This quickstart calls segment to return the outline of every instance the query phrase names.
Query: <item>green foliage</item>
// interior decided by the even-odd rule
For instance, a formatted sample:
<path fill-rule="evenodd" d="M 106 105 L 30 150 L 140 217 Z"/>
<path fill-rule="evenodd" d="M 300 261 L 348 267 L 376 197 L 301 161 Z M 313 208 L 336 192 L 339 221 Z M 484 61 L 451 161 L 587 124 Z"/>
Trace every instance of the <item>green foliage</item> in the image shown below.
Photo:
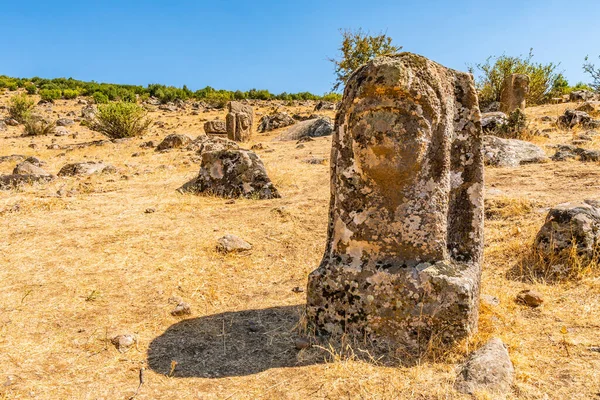
<path fill-rule="evenodd" d="M 327 93 L 324 95 L 322 97 L 323 100 L 336 103 L 342 100 L 342 95 L 338 93 L 330 92 L 332 93 Z"/>
<path fill-rule="evenodd" d="M 97 104 L 107 104 L 109 101 L 108 96 L 102 92 L 95 92 L 92 97 L 93 97 L 94 102 Z"/>
<path fill-rule="evenodd" d="M 337 91 L 341 86 L 345 85 L 350 76 L 356 69 L 375 57 L 379 56 L 390 55 L 398 53 L 403 47 L 392 45 L 392 38 L 383 33 L 373 36 L 366 33 L 359 29 L 355 31 L 349 30 L 340 30 L 342 37 L 342 43 L 340 49 L 341 55 L 340 59 L 329 59 L 335 66 L 336 81 L 333 86 L 333 91 Z"/>
<path fill-rule="evenodd" d="M 522 139 L 526 139 L 525 133 L 527 126 L 527 121 L 525 113 L 520 109 L 518 108 L 508 115 L 508 122 L 500 128 L 501 132 L 498 136 L 506 138 Z"/>
<path fill-rule="evenodd" d="M 61 98 L 62 96 L 62 91 L 59 89 L 49 89 L 45 88 L 40 90 L 39 93 L 41 100 L 46 101 L 53 102 L 53 101 Z"/>
<path fill-rule="evenodd" d="M 9 102 L 8 112 L 10 118 L 14 119 L 20 123 L 23 123 L 27 120 L 34 105 L 34 101 L 24 94 L 20 94 L 12 97 Z"/>
<path fill-rule="evenodd" d="M 76 99 L 79 94 L 77 90 L 69 89 L 64 89 L 62 92 L 62 97 L 65 99 Z"/>
<path fill-rule="evenodd" d="M 24 129 L 23 136 L 33 136 L 50 135 L 55 133 L 56 123 L 54 122 L 49 122 L 39 117 L 35 116 L 30 116 L 25 120 L 24 125 Z"/>
<path fill-rule="evenodd" d="M 25 86 L 24 86 L 28 94 L 32 95 L 36 93 L 37 92 L 37 88 L 34 84 L 30 82 L 30 83 L 25 84 Z"/>
<path fill-rule="evenodd" d="M 585 61 L 583 65 L 583 70 L 591 76 L 592 81 L 589 85 L 595 92 L 600 92 L 600 67 L 597 67 L 589 61 L 589 56 L 585 56 Z"/>
<path fill-rule="evenodd" d="M 148 128 L 151 122 L 146 116 L 146 111 L 140 106 L 134 103 L 118 102 L 98 106 L 97 120 L 92 126 L 93 129 L 102 133 L 112 139 L 139 136 L 143 135 Z"/>
<path fill-rule="evenodd" d="M 556 72 L 559 64 L 550 63 L 546 64 L 533 62 L 533 50 L 532 48 L 527 56 L 519 56 L 515 57 L 503 55 L 498 57 L 489 57 L 484 63 L 476 64 L 476 68 L 479 72 L 477 79 L 477 86 L 479 93 L 479 99 L 480 105 L 484 106 L 496 101 L 500 101 L 500 97 L 503 81 L 513 73 L 526 74 L 530 77 L 530 89 L 526 100 L 528 105 L 535 105 L 540 104 L 547 100 L 556 82 L 562 75 Z M 474 68 L 470 68 L 471 72 L 474 73 Z"/>

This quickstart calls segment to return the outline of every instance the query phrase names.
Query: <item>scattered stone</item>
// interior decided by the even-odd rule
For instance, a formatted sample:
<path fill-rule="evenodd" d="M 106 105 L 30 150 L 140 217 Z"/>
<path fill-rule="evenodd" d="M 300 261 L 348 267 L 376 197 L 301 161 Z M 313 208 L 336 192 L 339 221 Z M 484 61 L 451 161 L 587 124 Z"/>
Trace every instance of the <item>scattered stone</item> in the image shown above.
<path fill-rule="evenodd" d="M 530 79 L 528 75 L 524 74 L 512 74 L 506 77 L 503 83 L 501 91 L 501 98 L 500 102 L 501 104 L 500 111 L 509 114 L 518 109 L 524 111 L 526 104 L 526 97 L 529 92 L 529 87 Z"/>
<path fill-rule="evenodd" d="M 179 316 L 190 315 L 191 313 L 191 308 L 189 304 L 184 302 L 180 302 L 171 312 L 172 317 L 173 316 Z"/>
<path fill-rule="evenodd" d="M 111 342 L 120 353 L 124 353 L 130 350 L 130 348 L 136 344 L 137 338 L 132 334 L 125 334 L 123 335 L 118 335 L 112 338 Z"/>
<path fill-rule="evenodd" d="M 256 143 L 258 144 L 254 144 L 251 148 L 251 150 L 261 150 L 265 149 L 265 146 L 261 143 Z"/>
<path fill-rule="evenodd" d="M 539 147 L 529 142 L 515 139 L 505 139 L 489 135 L 483 137 L 484 159 L 486 165 L 501 167 L 515 167 L 523 164 L 540 163 L 548 162 L 549 160 L 544 151 Z"/>
<path fill-rule="evenodd" d="M 296 149 L 304 149 L 306 146 L 303 144 L 298 144 L 296 147 Z"/>
<path fill-rule="evenodd" d="M 142 148 L 156 148 L 159 143 L 156 141 L 147 141 L 142 143 L 141 143 L 139 147 Z"/>
<path fill-rule="evenodd" d="M 303 160 L 304 163 L 312 164 L 317 165 L 321 164 L 321 165 L 326 163 L 328 159 L 325 157 L 317 157 L 313 156 Z"/>
<path fill-rule="evenodd" d="M 579 91 L 574 91 L 569 94 L 569 101 L 573 102 L 584 101 L 594 100 L 596 97 L 595 93 L 592 92 L 587 90 L 577 90 Z"/>
<path fill-rule="evenodd" d="M 272 115 L 266 115 L 261 118 L 260 123 L 258 128 L 258 132 L 265 132 L 295 124 L 296 122 L 288 113 L 284 112 L 279 112 Z"/>
<path fill-rule="evenodd" d="M 61 118 L 56 121 L 56 126 L 63 127 L 69 126 L 74 124 L 74 122 L 72 119 L 66 118 Z"/>
<path fill-rule="evenodd" d="M 545 122 L 555 122 L 555 119 L 553 117 L 547 116 L 542 116 L 540 119 L 540 121 Z"/>
<path fill-rule="evenodd" d="M 497 338 L 493 338 L 479 349 L 471 354 L 465 363 L 461 368 L 455 383 L 456 390 L 462 393 L 474 395 L 476 392 L 486 391 L 491 394 L 504 396 L 509 393 L 513 385 L 515 372 L 506 347 L 501 340 Z"/>
<path fill-rule="evenodd" d="M 576 108 L 576 111 L 580 111 L 588 113 L 597 113 L 600 109 L 600 101 L 587 101 L 582 104 Z"/>
<path fill-rule="evenodd" d="M 591 120 L 591 118 L 586 112 L 567 109 L 563 115 L 559 116 L 557 123 L 562 128 L 570 129 L 578 125 L 584 125 L 588 124 Z"/>
<path fill-rule="evenodd" d="M 48 173 L 38 165 L 35 164 L 26 160 L 16 165 L 12 173 L 14 175 L 34 175 L 49 176 L 52 175 Z"/>
<path fill-rule="evenodd" d="M 499 112 L 501 107 L 501 103 L 497 101 L 495 101 L 491 103 L 486 107 L 482 107 L 481 112 L 484 113 Z"/>
<path fill-rule="evenodd" d="M 204 124 L 204 130 L 206 134 L 212 134 L 225 135 L 227 134 L 226 123 L 225 121 L 217 120 L 213 120 L 211 121 L 206 121 Z"/>
<path fill-rule="evenodd" d="M 20 123 L 16 120 L 11 118 L 8 118 L 4 120 L 5 124 L 11 126 L 18 126 L 19 124 Z"/>
<path fill-rule="evenodd" d="M 493 132 L 505 125 L 509 123 L 508 117 L 505 113 L 501 112 L 490 112 L 481 114 L 481 123 L 482 129 L 484 133 Z"/>
<path fill-rule="evenodd" d="M 241 197 L 263 199 L 280 198 L 279 194 L 269 178 L 262 162 L 256 154 L 248 150 L 221 150 L 219 151 L 208 151 L 202 152 L 202 157 L 200 171 L 198 176 L 178 189 L 180 192 L 203 193 L 211 194 L 223 197 Z"/>
<path fill-rule="evenodd" d="M 13 189 L 25 184 L 44 183 L 49 182 L 55 178 L 51 175 L 39 175 L 23 174 L 25 175 L 17 174 L 13 174 L 9 175 L 0 175 L 0 190 L 8 190 Z"/>
<path fill-rule="evenodd" d="M 155 213 L 156 211 L 156 209 L 154 208 L 147 208 L 145 211 L 146 214 Z"/>
<path fill-rule="evenodd" d="M 292 292 L 297 293 L 303 293 L 305 291 L 304 288 L 302 288 L 297 286 L 292 289 Z"/>
<path fill-rule="evenodd" d="M 0 163 L 6 162 L 10 162 L 21 161 L 27 158 L 25 157 L 27 156 L 14 154 L 12 155 L 4 156 L 0 156 Z"/>
<path fill-rule="evenodd" d="M 516 300 L 518 303 L 526 305 L 533 308 L 539 307 L 544 301 L 542 297 L 539 293 L 529 289 L 525 289 L 518 293 Z"/>
<path fill-rule="evenodd" d="M 227 234 L 217 240 L 217 250 L 224 253 L 244 252 L 252 249 L 252 245 L 247 242 L 239 237 L 231 234 Z"/>
<path fill-rule="evenodd" d="M 298 140 L 305 137 L 319 137 L 331 135 L 333 131 L 333 125 L 331 119 L 328 117 L 321 117 L 317 119 L 299 122 L 282 134 L 279 140 Z"/>
<path fill-rule="evenodd" d="M 546 216 L 545 222 L 536 236 L 535 246 L 543 255 L 558 255 L 571 250 L 575 245 L 578 255 L 588 258 L 598 256 L 598 249 L 600 245 L 600 201 L 594 200 L 585 200 L 581 202 L 563 203 L 551 209 Z"/>
<path fill-rule="evenodd" d="M 97 113 L 97 108 L 93 105 L 87 105 L 82 108 L 81 113 L 81 117 L 87 121 L 91 121 L 95 120 Z"/>
<path fill-rule="evenodd" d="M 68 136 L 70 133 L 70 131 L 66 128 L 63 126 L 59 126 L 55 128 L 54 133 L 55 131 L 54 136 L 59 137 L 64 136 Z"/>
<path fill-rule="evenodd" d="M 554 161 L 566 161 L 572 159 L 579 158 L 580 161 L 585 162 L 593 162 L 600 161 L 600 150 L 591 150 L 574 146 L 577 144 L 588 143 L 586 140 L 581 143 L 574 143 L 577 141 L 573 141 L 573 145 L 559 145 L 557 151 L 551 158 Z"/>
<path fill-rule="evenodd" d="M 224 137 L 212 136 L 204 136 L 198 138 L 188 146 L 188 150 L 196 151 L 196 153 L 201 155 L 205 152 L 217 151 L 226 150 L 235 150 L 239 149 L 239 145 L 235 142 Z"/>
<path fill-rule="evenodd" d="M 95 162 L 89 161 L 87 162 L 72 163 L 64 166 L 61 169 L 58 173 L 58 176 L 68 176 L 87 175 L 91 175 L 97 173 L 112 173 L 116 172 L 116 168 L 114 166 L 110 165 L 100 162 Z"/>
<path fill-rule="evenodd" d="M 6 123 L 2 120 L 0 120 L 0 132 L 4 132 L 8 130 Z"/>
<path fill-rule="evenodd" d="M 164 138 L 162 142 L 156 147 L 156 151 L 163 151 L 173 149 L 181 148 L 189 145 L 192 141 L 192 139 L 186 135 L 180 134 L 170 134 Z"/>
<path fill-rule="evenodd" d="M 302 137 L 295 143 L 299 144 L 307 142 L 311 142 L 316 140 L 315 139 L 309 136 L 305 136 L 303 137 Z"/>
<path fill-rule="evenodd" d="M 170 102 L 166 104 L 162 104 L 158 107 L 160 111 L 161 110 L 170 112 L 174 112 L 178 110 L 178 107 L 174 104 L 171 102 Z"/>
<path fill-rule="evenodd" d="M 499 305 L 500 304 L 500 300 L 497 297 L 485 294 L 481 294 L 480 297 L 481 302 L 489 306 L 493 306 L 494 307 Z"/>
<path fill-rule="evenodd" d="M 326 249 L 321 265 L 309 275 L 307 294 L 307 321 L 314 326 L 317 334 L 348 335 L 363 339 L 376 338 L 378 343 L 397 343 L 416 353 L 434 336 L 447 345 L 464 338 L 477 330 L 481 261 L 483 246 L 483 166 L 479 107 L 472 75 L 448 69 L 423 57 L 408 52 L 389 57 L 378 57 L 356 70 L 348 81 L 337 117 L 331 157 L 331 201 Z"/>
<path fill-rule="evenodd" d="M 232 101 L 228 103 L 228 113 L 226 117 L 226 126 L 228 139 L 239 142 L 248 141 L 252 134 L 254 120 L 252 107 L 248 105 L 245 105 L 239 102 Z"/>
<path fill-rule="evenodd" d="M 318 101 L 320 102 L 316 104 L 314 108 L 315 111 L 328 110 L 335 110 L 335 105 L 333 102 L 325 101 Z"/>
<path fill-rule="evenodd" d="M 304 121 L 309 120 L 316 119 L 320 118 L 320 116 L 316 114 L 305 115 L 295 114 L 291 117 L 295 120 L 298 121 Z"/>
<path fill-rule="evenodd" d="M 295 347 L 297 350 L 301 350 L 306 349 L 310 347 L 310 340 L 307 338 L 303 337 L 299 337 L 295 339 L 294 343 Z"/>

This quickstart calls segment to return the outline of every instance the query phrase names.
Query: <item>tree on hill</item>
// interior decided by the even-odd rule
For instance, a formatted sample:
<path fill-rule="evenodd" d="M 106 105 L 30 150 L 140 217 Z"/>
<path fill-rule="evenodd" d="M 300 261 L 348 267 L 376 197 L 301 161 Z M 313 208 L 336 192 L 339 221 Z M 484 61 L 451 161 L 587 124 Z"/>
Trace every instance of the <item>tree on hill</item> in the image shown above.
<path fill-rule="evenodd" d="M 402 49 L 402 46 L 396 46 L 392 44 L 392 38 L 383 33 L 373 36 L 360 30 L 340 30 L 342 37 L 342 43 L 340 48 L 341 56 L 339 59 L 329 59 L 334 65 L 335 69 L 336 81 L 333 86 L 332 90 L 336 91 L 345 85 L 353 71 L 375 57 L 380 56 L 396 54 Z"/>
<path fill-rule="evenodd" d="M 588 56 L 585 57 L 585 62 L 582 69 L 592 77 L 592 82 L 588 85 L 591 86 L 596 92 L 600 92 L 600 67 L 597 68 L 595 65 L 590 62 Z"/>

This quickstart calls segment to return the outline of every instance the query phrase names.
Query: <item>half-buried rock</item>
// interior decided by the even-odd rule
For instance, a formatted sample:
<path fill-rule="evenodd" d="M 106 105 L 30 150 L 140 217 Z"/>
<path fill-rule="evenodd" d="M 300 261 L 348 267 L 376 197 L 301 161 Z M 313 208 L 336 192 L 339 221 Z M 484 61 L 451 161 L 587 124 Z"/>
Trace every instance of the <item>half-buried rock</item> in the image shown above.
<path fill-rule="evenodd" d="M 201 165 L 198 177 L 187 183 L 177 190 L 181 192 L 201 193 L 210 194 L 230 198 L 241 197 L 257 199 L 265 199 L 280 198 L 279 194 L 269 178 L 261 160 L 254 152 L 239 149 L 237 150 L 222 150 L 202 153 Z"/>
<path fill-rule="evenodd" d="M 58 172 L 58 176 L 68 176 L 87 175 L 91 175 L 97 173 L 111 173 L 116 172 L 116 168 L 114 166 L 110 165 L 100 162 L 82 162 L 76 163 L 68 164 L 62 167 L 60 171 Z"/>
<path fill-rule="evenodd" d="M 303 121 L 296 124 L 281 135 L 280 140 L 298 140 L 305 137 L 319 137 L 331 135 L 333 131 L 333 125 L 329 117 L 318 117 L 320 118 Z"/>
<path fill-rule="evenodd" d="M 347 334 L 359 339 L 373 339 L 376 343 L 398 345 L 417 353 L 433 338 L 437 343 L 452 343 L 477 330 L 480 279 L 483 242 L 483 179 L 482 134 L 477 96 L 472 76 L 446 68 L 423 57 L 408 53 L 378 58 L 357 70 L 349 80 L 336 119 L 331 157 L 331 194 L 328 234 L 325 253 L 320 266 L 308 276 L 307 317 L 317 333 L 335 335 Z"/>
<path fill-rule="evenodd" d="M 163 140 L 156 148 L 156 151 L 163 151 L 171 149 L 181 148 L 189 145 L 192 141 L 192 139 L 186 135 L 182 134 L 168 134 Z"/>
<path fill-rule="evenodd" d="M 486 165 L 501 167 L 514 167 L 525 164 L 540 163 L 544 163 L 549 161 L 549 159 L 541 148 L 532 143 L 526 141 L 514 139 L 505 139 L 490 135 L 486 135 L 483 140 L 484 148 L 484 159 Z"/>

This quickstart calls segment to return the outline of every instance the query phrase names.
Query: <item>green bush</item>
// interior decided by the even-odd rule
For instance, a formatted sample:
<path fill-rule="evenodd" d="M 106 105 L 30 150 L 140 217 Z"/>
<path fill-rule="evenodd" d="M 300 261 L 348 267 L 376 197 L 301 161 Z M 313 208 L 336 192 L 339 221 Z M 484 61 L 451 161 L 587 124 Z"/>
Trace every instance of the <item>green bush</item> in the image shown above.
<path fill-rule="evenodd" d="M 24 86 L 28 94 L 32 95 L 36 93 L 37 91 L 37 87 L 32 83 L 28 83 Z"/>
<path fill-rule="evenodd" d="M 109 101 L 108 96 L 101 92 L 95 92 L 92 97 L 93 97 L 94 102 L 97 104 L 107 104 Z"/>
<path fill-rule="evenodd" d="M 56 123 L 54 122 L 49 122 L 37 116 L 29 116 L 24 123 L 24 129 L 23 136 L 33 136 L 50 135 L 55 133 Z"/>
<path fill-rule="evenodd" d="M 79 94 L 77 90 L 69 89 L 64 89 L 62 92 L 62 97 L 65 99 L 76 99 Z"/>
<path fill-rule="evenodd" d="M 41 89 L 39 92 L 40 96 L 43 101 L 47 101 L 52 102 L 55 100 L 60 99 L 62 96 L 62 91 L 59 89 Z"/>
<path fill-rule="evenodd" d="M 8 82 L 6 86 L 6 88 L 10 91 L 16 91 L 18 89 L 18 85 L 17 82 Z"/>
<path fill-rule="evenodd" d="M 10 118 L 14 119 L 20 123 L 23 123 L 27 120 L 34 105 L 34 101 L 24 94 L 20 94 L 12 97 L 9 102 L 8 112 Z"/>
<path fill-rule="evenodd" d="M 479 72 L 477 79 L 477 86 L 479 93 L 479 101 L 481 106 L 485 106 L 493 102 L 500 101 L 500 96 L 503 83 L 506 78 L 514 73 L 527 74 L 530 79 L 529 92 L 526 100 L 528 105 L 535 105 L 540 104 L 548 100 L 550 93 L 555 86 L 555 83 L 562 75 L 556 72 L 558 64 L 551 63 L 545 64 L 533 62 L 533 52 L 531 50 L 528 56 L 520 56 L 514 57 L 503 55 L 499 57 L 489 57 L 484 63 L 476 64 L 476 68 Z M 471 72 L 475 74 L 474 68 L 470 68 Z"/>
<path fill-rule="evenodd" d="M 140 136 L 147 130 L 151 122 L 146 116 L 146 111 L 140 106 L 133 103 L 117 102 L 104 105 L 99 105 L 97 119 L 92 125 L 93 129 L 104 134 L 112 139 Z"/>

